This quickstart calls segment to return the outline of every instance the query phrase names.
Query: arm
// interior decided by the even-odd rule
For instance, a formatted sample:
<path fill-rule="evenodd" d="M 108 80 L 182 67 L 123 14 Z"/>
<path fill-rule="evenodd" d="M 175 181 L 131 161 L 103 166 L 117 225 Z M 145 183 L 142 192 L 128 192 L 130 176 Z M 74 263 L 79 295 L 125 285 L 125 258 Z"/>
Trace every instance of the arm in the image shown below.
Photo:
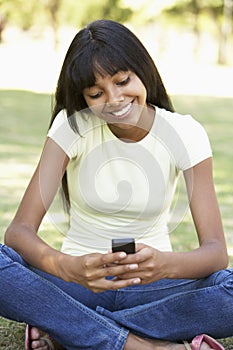
<path fill-rule="evenodd" d="M 184 174 L 190 203 L 190 207 L 199 242 L 199 248 L 196 249 L 190 252 L 180 253 L 173 253 L 170 269 L 170 277 L 181 278 L 201 278 L 226 267 L 228 263 L 228 258 L 221 218 L 214 187 L 212 172 L 212 158 L 209 158 L 190 169 L 185 171 Z"/>
<path fill-rule="evenodd" d="M 209 158 L 183 173 L 185 178 L 190 203 L 190 207 L 198 238 L 200 247 L 192 252 L 189 253 L 191 259 L 195 258 L 195 264 L 193 267 L 191 260 L 190 272 L 198 277 L 202 277 L 226 267 L 228 263 L 228 257 L 220 212 L 215 191 L 212 172 L 212 158 Z"/>
<path fill-rule="evenodd" d="M 141 278 L 142 283 L 149 283 L 162 278 L 201 278 L 226 267 L 228 263 L 228 259 L 225 240 L 222 225 L 220 213 L 214 188 L 212 172 L 212 159 L 210 158 L 189 169 L 184 172 L 188 195 L 190 200 L 190 208 L 197 233 L 199 242 L 199 247 L 193 251 L 187 252 L 162 252 L 142 244 L 138 244 L 137 253 L 135 256 L 129 256 L 125 262 L 135 262 L 139 264 L 138 272 L 133 275 Z M 131 276 L 130 274 L 121 276 L 125 278 Z"/>
<path fill-rule="evenodd" d="M 56 193 L 65 170 L 69 162 L 69 158 L 59 146 L 52 140 L 48 137 L 41 158 L 22 200 L 14 219 L 8 228 L 5 235 L 5 243 L 16 251 L 31 265 L 37 268 L 60 278 L 66 281 L 78 283 L 96 292 L 100 292 L 105 290 L 122 288 L 137 283 L 141 283 L 139 279 L 132 278 L 127 280 L 115 281 L 106 280 L 105 277 L 124 273 L 138 266 L 133 265 L 111 266 L 114 261 L 119 261 L 125 258 L 126 254 L 122 253 L 108 254 L 102 254 L 98 253 L 85 255 L 80 257 L 72 256 L 65 254 L 54 249 L 36 235 L 42 220 L 52 201 Z"/>
<path fill-rule="evenodd" d="M 5 233 L 5 243 L 17 251 L 29 264 L 45 271 L 56 275 L 56 260 L 59 256 L 58 252 L 47 244 L 36 235 L 42 220 L 52 201 L 60 184 L 61 179 L 69 161 L 68 157 L 55 142 L 48 138 L 46 142 L 38 165 L 20 204 L 16 214 L 12 222 Z"/>

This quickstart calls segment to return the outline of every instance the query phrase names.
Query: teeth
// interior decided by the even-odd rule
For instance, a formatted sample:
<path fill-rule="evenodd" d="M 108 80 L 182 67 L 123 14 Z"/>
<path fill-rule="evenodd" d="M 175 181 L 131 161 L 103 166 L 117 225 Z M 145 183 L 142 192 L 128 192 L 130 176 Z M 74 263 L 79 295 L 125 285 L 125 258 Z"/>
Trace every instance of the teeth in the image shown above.
<path fill-rule="evenodd" d="M 119 117 L 123 115 L 129 111 L 131 107 L 131 103 L 125 107 L 121 110 L 116 112 L 112 112 L 113 115 Z"/>

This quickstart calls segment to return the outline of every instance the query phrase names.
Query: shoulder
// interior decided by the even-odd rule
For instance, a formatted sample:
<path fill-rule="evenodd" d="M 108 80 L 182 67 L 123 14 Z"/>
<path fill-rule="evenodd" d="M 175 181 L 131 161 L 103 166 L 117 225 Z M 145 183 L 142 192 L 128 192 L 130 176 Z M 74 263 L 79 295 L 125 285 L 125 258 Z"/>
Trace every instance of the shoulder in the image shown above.
<path fill-rule="evenodd" d="M 68 117 L 66 109 L 62 109 L 56 116 L 53 122 L 49 132 L 54 132 L 58 130 L 60 128 L 67 128 L 67 130 L 75 132 L 72 127 L 72 121 L 77 124 L 78 128 L 78 130 L 77 134 L 81 134 L 86 132 L 87 131 L 100 124 L 100 122 L 98 122 L 99 117 L 98 119 L 91 111 L 84 111 L 76 112 L 72 115 Z"/>
<path fill-rule="evenodd" d="M 93 114 L 90 110 L 77 112 L 70 116 L 68 116 L 65 108 L 58 113 L 53 122 L 51 127 L 48 132 L 47 136 L 54 140 L 66 153 L 70 157 L 68 158 L 73 158 L 81 154 L 85 143 L 86 144 L 89 139 L 93 140 L 93 135 L 99 133 L 100 127 L 103 124 L 99 118 Z M 74 130 L 73 125 L 77 125 L 78 130 Z"/>
<path fill-rule="evenodd" d="M 183 170 L 195 165 L 199 162 L 207 158 L 212 156 L 212 153 L 208 135 L 202 124 L 196 120 L 190 115 L 184 115 L 174 112 L 170 112 L 164 109 L 156 108 L 156 114 L 155 133 L 158 138 L 165 144 L 176 160 L 179 168 Z"/>
<path fill-rule="evenodd" d="M 160 137 L 168 142 L 172 139 L 178 139 L 182 142 L 186 144 L 188 143 L 192 143 L 198 140 L 208 139 L 207 133 L 205 129 L 201 123 L 188 114 L 184 115 L 176 112 L 172 112 L 162 109 L 156 107 L 156 116 L 155 131 L 157 136 Z"/>
<path fill-rule="evenodd" d="M 156 107 L 156 111 L 157 125 L 158 129 L 161 129 L 165 127 L 169 127 L 167 131 L 172 130 L 175 132 L 184 134 L 186 132 L 188 133 L 193 131 L 196 129 L 202 129 L 203 131 L 204 127 L 199 122 L 190 115 L 188 114 L 181 114 L 176 112 L 172 112 Z"/>

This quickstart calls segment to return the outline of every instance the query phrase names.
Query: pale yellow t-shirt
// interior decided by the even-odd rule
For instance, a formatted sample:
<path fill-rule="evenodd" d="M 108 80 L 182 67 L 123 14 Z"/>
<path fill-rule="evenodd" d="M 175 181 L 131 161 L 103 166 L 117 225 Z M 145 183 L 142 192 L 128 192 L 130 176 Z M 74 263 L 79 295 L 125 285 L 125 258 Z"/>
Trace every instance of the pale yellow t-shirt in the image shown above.
<path fill-rule="evenodd" d="M 113 134 L 105 122 L 92 113 L 76 113 L 70 118 L 75 118 L 79 127 L 79 134 L 73 131 L 67 119 L 66 110 L 61 111 L 57 116 L 48 134 L 66 153 L 71 158 L 67 169 L 69 191 L 71 204 L 70 217 L 70 226 L 62 246 L 62 252 L 74 255 L 81 255 L 94 252 L 101 252 L 106 253 L 110 248 L 112 238 L 134 237 L 137 242 L 142 242 L 163 251 L 171 251 L 171 245 L 168 230 L 169 209 L 173 198 L 179 172 L 187 169 L 212 156 L 212 153 L 208 137 L 203 127 L 189 115 L 181 115 L 177 113 L 172 113 L 156 107 L 156 113 L 153 125 L 147 136 L 139 142 L 131 143 L 122 141 Z"/>

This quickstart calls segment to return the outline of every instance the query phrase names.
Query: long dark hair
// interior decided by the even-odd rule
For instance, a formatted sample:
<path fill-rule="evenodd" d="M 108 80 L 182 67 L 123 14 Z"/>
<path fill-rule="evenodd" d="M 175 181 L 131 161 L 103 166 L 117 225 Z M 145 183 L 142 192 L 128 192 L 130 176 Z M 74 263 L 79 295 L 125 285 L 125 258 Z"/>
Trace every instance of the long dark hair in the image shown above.
<path fill-rule="evenodd" d="M 94 86 L 96 73 L 113 75 L 119 71 L 132 71 L 138 76 L 144 85 L 147 91 L 147 103 L 152 104 L 170 111 L 174 110 L 159 73 L 151 57 L 146 49 L 140 41 L 130 30 L 120 23 L 109 20 L 98 20 L 91 23 L 77 33 L 72 42 L 66 54 L 58 81 L 55 97 L 55 104 L 50 124 L 51 127 L 53 121 L 60 110 L 66 109 L 69 122 L 74 131 L 78 133 L 78 121 L 74 118 L 70 118 L 76 111 L 80 111 L 88 107 L 82 95 L 84 88 Z M 69 197 L 66 172 L 62 181 L 62 186 L 65 197 L 66 203 L 69 209 Z"/>

